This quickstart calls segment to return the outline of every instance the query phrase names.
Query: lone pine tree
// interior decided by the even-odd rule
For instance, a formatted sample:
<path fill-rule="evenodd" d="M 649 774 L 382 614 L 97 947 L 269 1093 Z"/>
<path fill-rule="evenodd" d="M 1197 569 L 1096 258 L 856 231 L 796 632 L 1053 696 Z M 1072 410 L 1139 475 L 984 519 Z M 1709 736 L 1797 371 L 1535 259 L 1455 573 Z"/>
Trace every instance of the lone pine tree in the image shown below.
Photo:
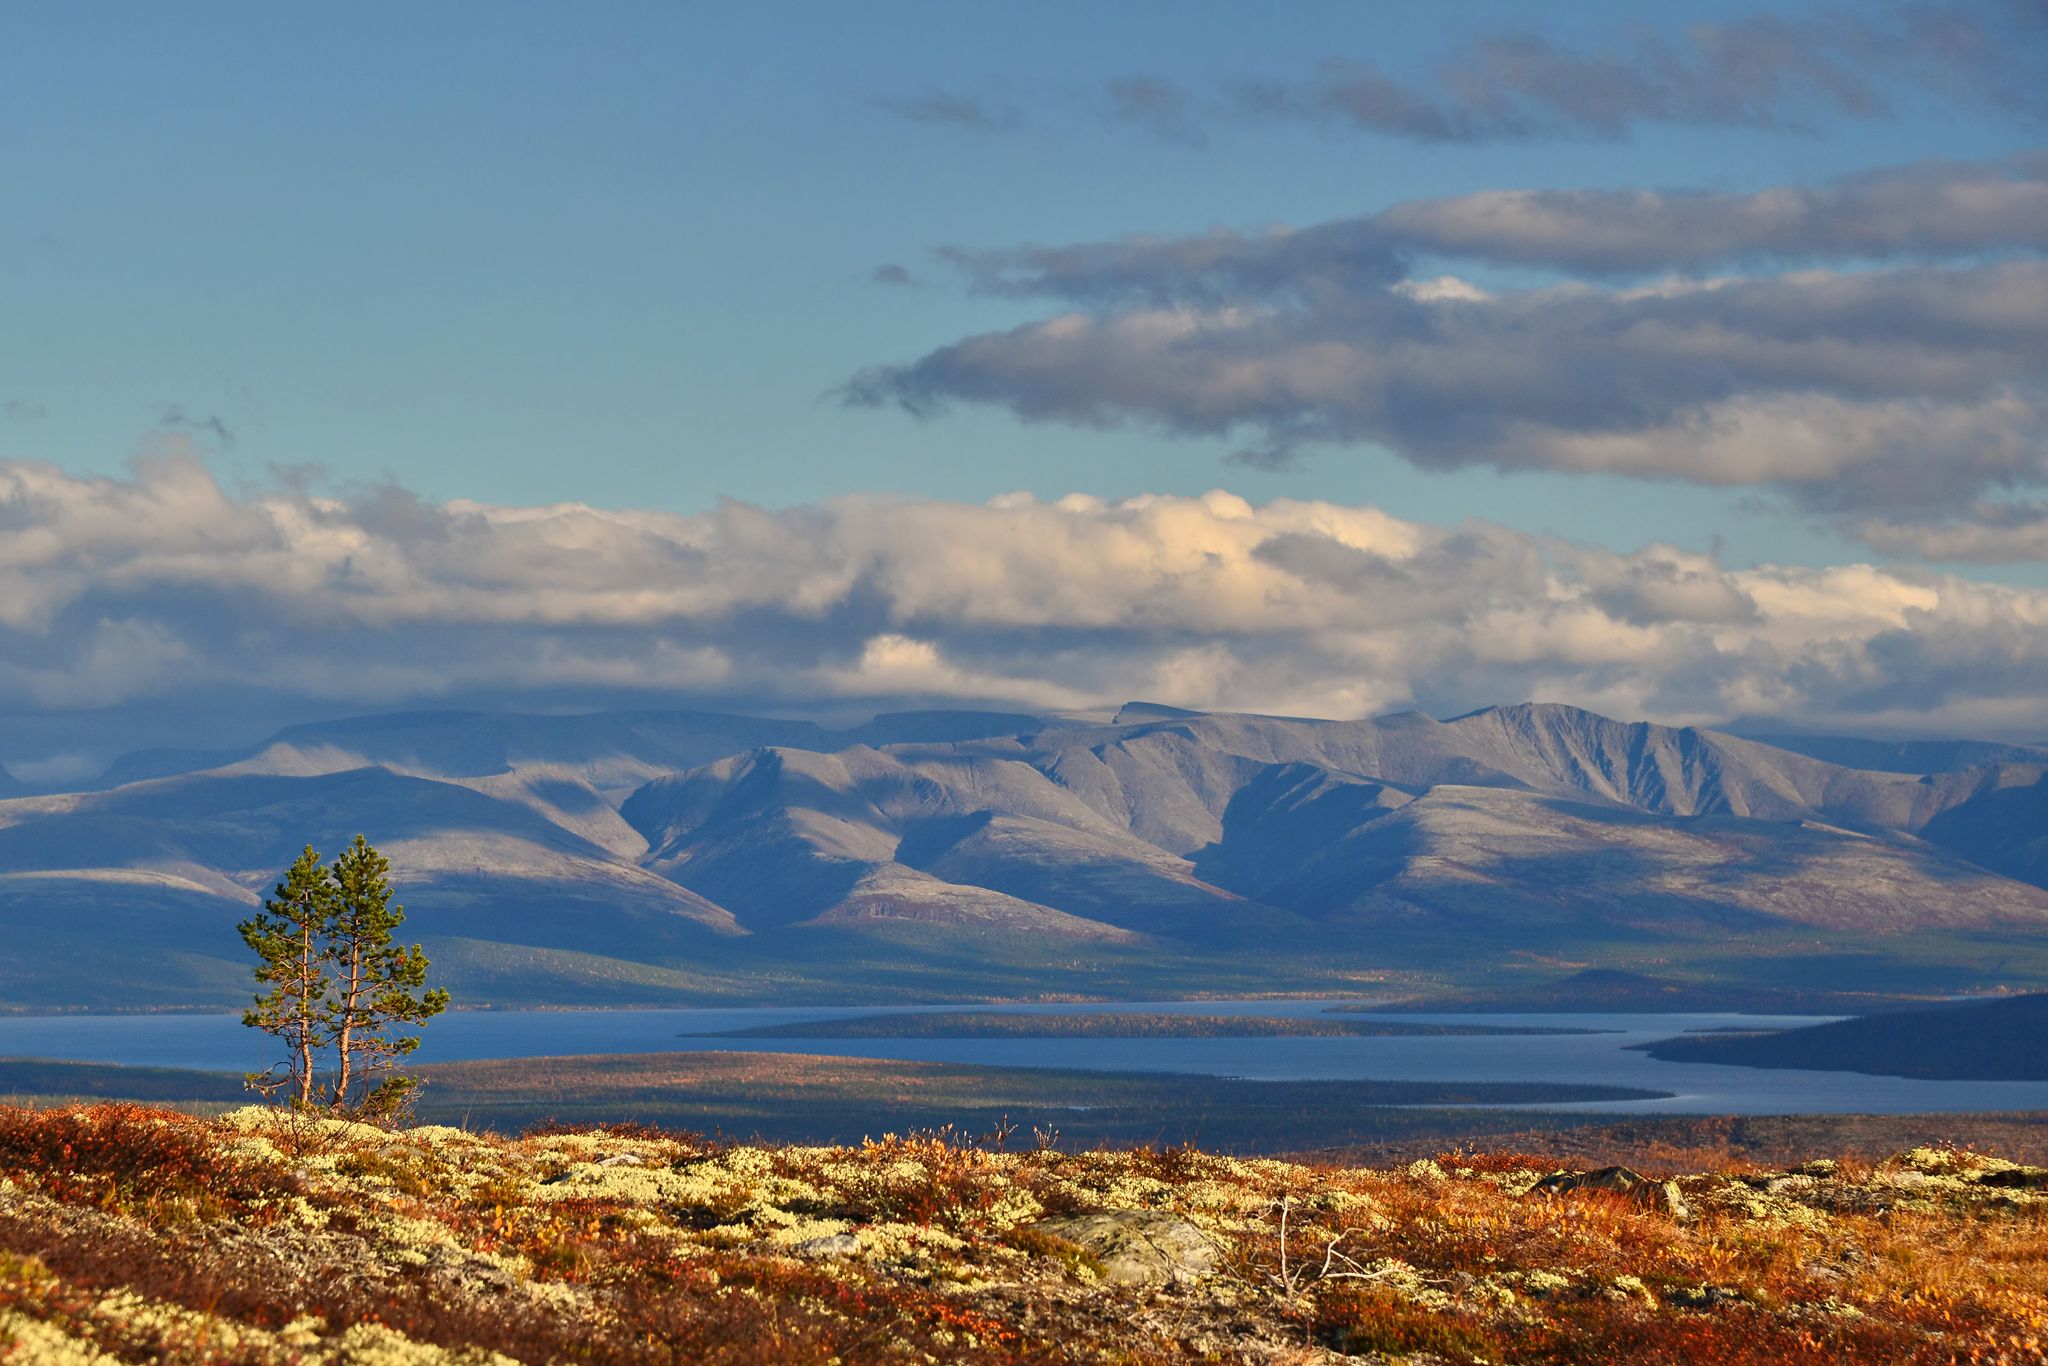
<path fill-rule="evenodd" d="M 287 1046 L 286 1079 L 270 1080 L 275 1072 L 251 1076 L 250 1083 L 267 1093 L 288 1085 L 300 1107 L 311 1105 L 316 1054 L 330 1041 L 333 1011 L 328 991 L 329 932 L 335 916 L 334 885 L 316 850 L 308 844 L 256 916 L 237 925 L 239 934 L 260 960 L 254 976 L 271 989 L 243 1013 L 243 1024 L 277 1035 Z"/>
<path fill-rule="evenodd" d="M 267 1092 L 289 1086 L 299 1107 L 314 1105 L 317 1063 L 331 1047 L 334 1063 L 326 1105 L 337 1112 L 357 1105 L 375 1112 L 398 1106 L 415 1082 L 392 1069 L 419 1046 L 418 1035 L 393 1037 L 392 1026 L 422 1023 L 445 1010 L 450 997 L 445 989 L 424 989 L 428 962 L 419 945 L 396 945 L 392 934 L 404 921 L 403 907 L 394 903 L 388 861 L 360 834 L 329 868 L 321 865 L 319 853 L 308 846 L 258 914 L 237 926 L 244 940 L 259 957 L 256 979 L 271 988 L 244 1015 L 244 1024 L 277 1035 L 287 1046 L 286 1078 L 273 1082 L 263 1073 L 251 1082 Z"/>
<path fill-rule="evenodd" d="M 417 943 L 408 947 L 393 943 L 393 932 L 404 920 L 403 906 L 393 903 L 388 861 L 359 834 L 330 869 L 337 896 L 332 938 L 335 971 L 337 1070 L 332 1105 L 337 1110 L 347 1105 L 353 1082 L 362 1081 L 370 1109 L 390 1109 L 412 1088 L 413 1080 L 392 1072 L 397 1062 L 418 1048 L 419 1036 L 390 1037 L 393 1025 L 422 1023 L 445 1010 L 450 998 L 446 989 L 423 989 L 428 962 Z"/>

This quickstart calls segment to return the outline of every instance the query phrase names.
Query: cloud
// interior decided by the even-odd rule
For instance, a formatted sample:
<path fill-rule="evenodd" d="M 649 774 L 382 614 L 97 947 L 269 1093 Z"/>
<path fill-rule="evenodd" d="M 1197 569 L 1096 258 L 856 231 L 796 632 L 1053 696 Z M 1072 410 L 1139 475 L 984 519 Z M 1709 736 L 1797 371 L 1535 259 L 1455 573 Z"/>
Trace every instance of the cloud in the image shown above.
<path fill-rule="evenodd" d="M 941 252 L 979 292 L 1019 298 L 1043 297 L 1087 305 L 1307 301 L 1402 281 L 1418 258 L 1543 268 L 1589 277 L 1645 277 L 1775 263 L 1845 263 L 1964 259 L 1999 253 L 2048 253 L 2048 151 L 2032 151 L 1985 162 L 1935 161 L 1868 171 L 1815 187 L 1781 186 L 1744 194 L 1686 190 L 1506 190 L 1400 203 L 1375 214 L 1255 232 L 1219 230 L 1177 237 L 1137 236 L 1060 246 Z M 1452 276 L 1404 288 L 1411 297 L 1478 292 Z"/>
<path fill-rule="evenodd" d="M 894 263 L 886 263 L 875 268 L 871 275 L 872 282 L 896 286 L 906 286 L 914 283 L 914 278 L 904 266 Z"/>
<path fill-rule="evenodd" d="M 1973 504 L 1956 517 L 1867 519 L 1854 526 L 1854 534 L 1863 541 L 1888 553 L 1934 561 L 2002 563 L 2025 561 L 2048 561 L 2048 502 L 2011 502 L 1985 500 Z"/>
<path fill-rule="evenodd" d="M 1012 132 L 1022 127 L 1023 121 L 1020 112 L 1008 103 L 991 101 L 981 96 L 935 89 L 912 97 L 879 96 L 872 101 L 876 106 L 904 120 L 925 126 L 948 127 L 977 132 Z"/>
<path fill-rule="evenodd" d="M 1086 709 L 1144 696 L 1181 705 L 1343 716 L 1420 706 L 1440 714 L 1531 696 L 1677 722 L 1764 717 L 1805 726 L 2048 732 L 2048 593 L 1923 572 L 1860 567 L 1727 569 L 1710 556 L 1658 544 L 1619 552 L 1477 523 L 1433 527 L 1369 508 L 1287 499 L 1256 507 L 1235 496 L 1041 499 L 1015 494 L 983 504 L 854 498 L 775 511 L 732 502 L 699 514 L 427 502 L 392 487 L 338 499 L 285 489 L 232 494 L 191 459 L 165 459 L 123 478 L 84 478 L 39 464 L 0 464 L 0 708 L 17 738 L 81 713 L 100 743 L 177 722 L 189 745 L 239 738 L 249 715 L 433 705 L 710 705 L 788 712 L 930 704 Z"/>
<path fill-rule="evenodd" d="M 1827 118 L 1890 119 L 1902 100 L 1915 99 L 2032 122 L 2048 120 L 2048 15 L 2035 0 L 1967 0 L 1826 11 L 1796 18 L 1761 13 L 1666 34 L 1639 27 L 1606 47 L 1576 50 L 1533 32 L 1503 29 L 1484 34 L 1445 54 L 1428 77 L 1406 80 L 1369 61 L 1334 56 L 1302 76 L 1229 80 L 1201 97 L 1156 78 L 1129 75 L 1110 84 L 1112 107 L 1127 121 L 1184 141 L 1200 133 L 1195 110 L 1209 123 L 1285 120 L 1437 143 L 1559 138 L 1612 140 L 1647 124 L 1805 132 Z M 1118 92 L 1134 89 L 1172 97 L 1173 118 L 1161 122 L 1161 98 L 1121 99 Z"/>
<path fill-rule="evenodd" d="M 1195 99 L 1186 88 L 1174 82 L 1152 77 L 1132 76 L 1111 79 L 1105 87 L 1110 116 L 1114 121 L 1144 127 L 1163 140 L 1199 147 L 1208 141 L 1199 123 Z"/>
<path fill-rule="evenodd" d="M 232 448 L 236 441 L 236 434 L 221 417 L 213 414 L 199 415 L 189 413 L 182 407 L 174 404 L 165 406 L 160 413 L 157 426 L 165 431 L 181 432 L 204 438 L 209 438 L 220 447 Z"/>
<path fill-rule="evenodd" d="M 48 409 L 44 405 L 20 399 L 9 399 L 0 403 L 0 416 L 10 421 L 26 422 L 40 420 L 48 415 Z"/>
<path fill-rule="evenodd" d="M 1399 205 L 1351 227 L 1414 253 L 1604 275 L 1697 270 L 1767 261 L 1860 260 L 1961 257 L 1990 252 L 2048 250 L 2048 153 L 2035 151 L 1989 162 L 1931 162 L 1850 176 L 1818 188 L 1776 188 L 1750 194 L 1629 190 L 1495 192 Z"/>
<path fill-rule="evenodd" d="M 1379 443 L 1425 469 L 1490 466 L 1781 488 L 1816 510 L 1958 504 L 1987 489 L 2048 482 L 2048 262 L 2011 261 L 1961 269 L 1913 268 L 1729 279 L 1644 290 L 1573 285 L 1484 295 L 1359 287 L 1315 277 L 1299 287 L 1299 302 L 1163 305 L 1073 313 L 957 341 L 908 364 L 871 369 L 850 383 L 847 401 L 932 413 L 955 401 L 1002 405 L 1024 420 L 1106 427 L 1139 420 L 1178 434 L 1238 438 L 1283 453 L 1306 443 Z"/>
<path fill-rule="evenodd" d="M 81 752 L 61 752 L 34 759 L 14 759 L 0 770 L 9 773 L 22 782 L 29 785 L 59 787 L 92 779 L 105 769 L 105 761 Z"/>
<path fill-rule="evenodd" d="M 961 402 L 1001 406 L 1025 421 L 1108 427 L 1131 423 L 1234 443 L 1233 463 L 1283 470 L 1313 444 L 1383 446 L 1419 467 L 1596 473 L 1773 490 L 1855 532 L 1868 517 L 1961 518 L 1988 498 L 2048 483 L 2048 151 L 1979 162 L 1932 162 L 1874 170 L 1815 187 L 1756 191 L 1502 191 L 1397 204 L 1376 214 L 1314 225 L 941 253 L 977 292 L 1067 305 L 1069 312 L 944 344 L 912 361 L 862 371 L 842 391 L 851 405 L 895 405 L 924 417 Z M 1515 289 L 1483 288 L 1455 274 L 1418 275 L 1420 261 L 1547 268 L 1577 279 Z M 2005 534 L 1977 541 L 2024 551 L 2039 539 Z M 1904 533 L 1873 534 L 1873 544 L 1905 545 Z"/>

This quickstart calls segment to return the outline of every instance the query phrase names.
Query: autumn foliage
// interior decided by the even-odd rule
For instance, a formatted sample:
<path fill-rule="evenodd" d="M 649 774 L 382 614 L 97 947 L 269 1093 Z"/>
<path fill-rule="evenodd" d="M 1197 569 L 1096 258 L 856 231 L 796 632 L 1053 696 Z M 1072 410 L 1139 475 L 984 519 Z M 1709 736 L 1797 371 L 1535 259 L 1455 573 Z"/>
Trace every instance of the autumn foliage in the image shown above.
<path fill-rule="evenodd" d="M 950 1132 L 887 1136 L 853 1148 L 738 1145 L 644 1129 L 535 1132 L 513 1140 L 433 1127 L 398 1131 L 252 1109 L 209 1120 L 129 1105 L 0 1110 L 0 1361 L 331 1362 L 757 1362 L 1374 1361 L 1535 1363 L 2034 1362 L 2048 1360 L 2048 1174 L 1959 1149 L 1923 1147 L 1877 1163 L 1815 1161 L 1789 1170 L 1650 1171 L 1652 1199 L 1609 1191 L 1533 1192 L 1553 1165 L 1521 1154 L 1451 1153 L 1387 1170 L 1243 1160 L 1184 1148 L 1068 1152 L 1027 1142 L 1005 1153 Z M 1064 1214 L 1147 1210 L 1186 1221 L 1218 1254 L 1202 1275 L 1119 1285 L 1096 1252 L 1053 1232 Z"/>

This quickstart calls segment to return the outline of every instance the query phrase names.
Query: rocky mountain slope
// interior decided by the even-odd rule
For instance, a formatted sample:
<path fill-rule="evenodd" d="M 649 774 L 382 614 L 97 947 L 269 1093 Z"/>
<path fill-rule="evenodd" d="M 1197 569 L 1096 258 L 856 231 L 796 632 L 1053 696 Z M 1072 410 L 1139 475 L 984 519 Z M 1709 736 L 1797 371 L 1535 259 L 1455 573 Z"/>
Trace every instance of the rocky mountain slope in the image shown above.
<path fill-rule="evenodd" d="M 306 841 L 330 849 L 361 830 L 392 857 L 417 931 L 459 979 L 532 999 L 572 981 L 648 1000 L 676 992 L 685 967 L 745 958 L 756 975 L 782 960 L 830 961 L 852 937 L 874 953 L 941 953 L 971 976 L 980 958 L 1021 946 L 1084 968 L 1102 954 L 1153 960 L 1285 949 L 1353 963 L 1474 961 L 1520 951 L 1597 959 L 1611 946 L 1697 945 L 1804 936 L 1824 955 L 1954 963 L 1959 941 L 2048 945 L 2047 768 L 2009 746 L 1981 765 L 1966 744 L 1909 751 L 1964 765 L 1920 774 L 1854 768 L 1730 734 L 1617 721 L 1554 704 L 1498 707 L 1445 721 L 1414 713 L 1353 722 L 1203 713 L 1135 703 L 1107 721 L 959 712 L 902 713 L 836 732 L 809 723 L 684 712 L 542 716 L 412 713 L 293 728 L 242 752 L 133 755 L 87 791 L 0 800 L 0 922 L 16 952 L 0 959 L 0 1002 L 52 999 L 82 981 L 164 1002 L 226 999 L 242 971 L 232 927 Z"/>

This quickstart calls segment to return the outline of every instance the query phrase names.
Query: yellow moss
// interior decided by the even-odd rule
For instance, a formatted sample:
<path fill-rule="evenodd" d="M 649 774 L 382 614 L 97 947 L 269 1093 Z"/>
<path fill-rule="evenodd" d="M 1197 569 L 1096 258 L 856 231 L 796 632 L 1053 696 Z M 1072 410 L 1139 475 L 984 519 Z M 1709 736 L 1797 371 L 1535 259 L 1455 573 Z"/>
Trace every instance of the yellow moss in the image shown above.
<path fill-rule="evenodd" d="M 7 1349 L 2 1360 L 32 1363 L 36 1366 L 121 1366 L 120 1358 L 103 1353 L 90 1343 L 71 1336 L 52 1325 L 9 1311 L 0 1311 L 0 1345 Z"/>
<path fill-rule="evenodd" d="M 773 1227 L 767 1238 L 769 1245 L 780 1248 L 789 1248 L 812 1240 L 846 1233 L 852 1226 L 845 1220 L 826 1218 L 805 1218 L 774 1209 Z M 764 1216 L 771 1212 L 763 1211 Z"/>
<path fill-rule="evenodd" d="M 429 1344 L 419 1343 L 383 1325 L 363 1323 L 352 1326 L 333 1343 L 323 1357 L 336 1366 L 520 1366 L 514 1359 L 495 1352 L 452 1351 Z"/>
<path fill-rule="evenodd" d="M 1655 1295 L 1639 1277 L 1625 1274 L 1615 1277 L 1610 1283 L 1613 1288 L 1626 1296 L 1638 1299 L 1651 1308 L 1657 1307 L 1658 1301 Z"/>

